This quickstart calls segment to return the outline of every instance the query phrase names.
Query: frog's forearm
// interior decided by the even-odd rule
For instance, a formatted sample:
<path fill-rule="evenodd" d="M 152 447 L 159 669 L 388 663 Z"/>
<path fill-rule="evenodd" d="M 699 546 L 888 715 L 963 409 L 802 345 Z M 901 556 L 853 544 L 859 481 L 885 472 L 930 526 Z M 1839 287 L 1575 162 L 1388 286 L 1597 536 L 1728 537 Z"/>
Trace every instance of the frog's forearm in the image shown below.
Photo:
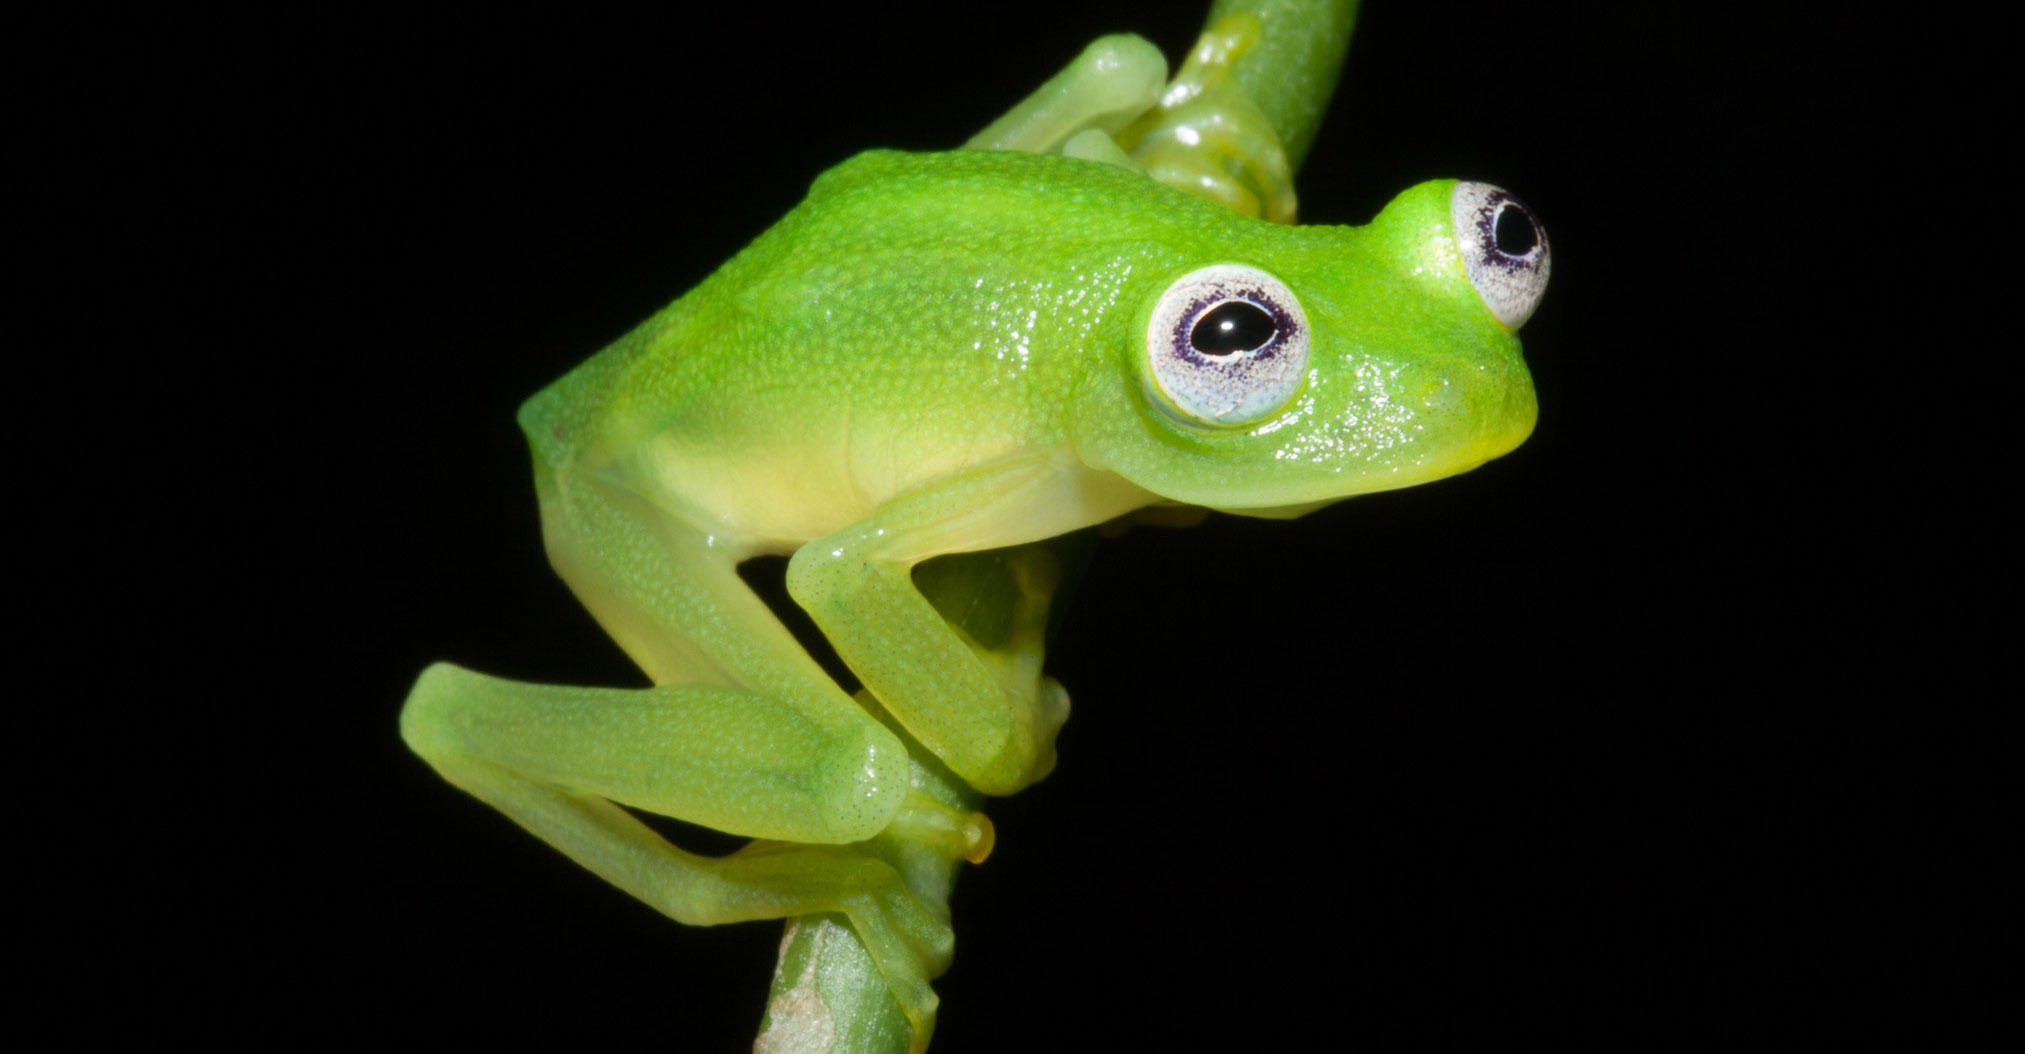
<path fill-rule="evenodd" d="M 858 935 L 840 915 L 824 914 L 791 919 L 781 945 L 765 1020 L 754 1050 L 768 1054 L 791 1051 L 827 1054 L 896 1054 L 908 1050 L 912 1037 L 906 1017 Z M 1038 667 L 1057 584 L 1088 556 L 1089 539 L 1080 533 L 1012 549 L 955 554 L 921 565 L 914 577 L 923 595 L 950 624 L 978 646 L 980 656 L 1005 678 L 1022 678 L 1027 667 Z M 876 853 L 899 872 L 923 903 L 945 905 L 961 866 L 950 852 L 896 832 L 876 840 Z M 976 808 L 981 799 L 889 720 L 888 725 L 902 739 L 916 763 L 914 791 L 961 814 Z M 860 701 L 876 714 L 882 709 L 861 693 Z M 979 860 L 989 845 L 967 855 Z"/>
<path fill-rule="evenodd" d="M 1206 29 L 1232 13 L 1251 13 L 1263 27 L 1262 39 L 1234 63 L 1231 75 L 1269 121 L 1295 172 L 1304 160 L 1330 100 L 1351 36 L 1360 0 L 1216 0 L 1204 24 Z"/>
<path fill-rule="evenodd" d="M 1055 762 L 1053 739 L 1068 711 L 1060 687 L 1039 677 L 1038 660 L 1006 667 L 991 660 L 975 639 L 965 640 L 924 596 L 909 574 L 916 564 L 938 555 L 1006 548 L 1056 536 L 1090 523 L 1104 522 L 1152 503 L 1147 492 L 1119 477 L 1102 475 L 1050 452 L 1002 459 L 889 499 L 869 518 L 803 545 L 788 562 L 787 587 L 841 657 L 914 737 L 973 788 L 992 795 L 1008 795 L 1046 775 Z M 1033 641 L 1026 649 L 1038 655 L 1040 626 L 1013 639 Z"/>

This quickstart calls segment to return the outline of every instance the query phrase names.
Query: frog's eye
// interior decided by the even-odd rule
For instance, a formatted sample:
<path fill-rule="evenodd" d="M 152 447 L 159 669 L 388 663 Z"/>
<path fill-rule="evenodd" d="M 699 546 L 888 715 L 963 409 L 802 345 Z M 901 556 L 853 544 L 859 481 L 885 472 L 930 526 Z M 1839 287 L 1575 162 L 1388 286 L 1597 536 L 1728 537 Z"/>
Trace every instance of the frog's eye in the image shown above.
<path fill-rule="evenodd" d="M 1309 355 L 1309 328 L 1299 301 L 1282 281 L 1263 271 L 1245 265 L 1219 264 L 1198 269 L 1177 280 L 1162 294 L 1151 315 L 1146 338 L 1151 377 L 1162 395 L 1187 421 L 1214 426 L 1242 427 L 1271 416 L 1286 404 L 1303 382 Z"/>
<path fill-rule="evenodd" d="M 1501 323 L 1516 330 L 1530 317 L 1540 300 L 1548 280 L 1550 260 L 1546 231 L 1529 209 L 1507 192 L 1489 184 L 1459 181 L 1452 196 L 1452 221 L 1464 262 L 1465 271 L 1478 296 Z"/>

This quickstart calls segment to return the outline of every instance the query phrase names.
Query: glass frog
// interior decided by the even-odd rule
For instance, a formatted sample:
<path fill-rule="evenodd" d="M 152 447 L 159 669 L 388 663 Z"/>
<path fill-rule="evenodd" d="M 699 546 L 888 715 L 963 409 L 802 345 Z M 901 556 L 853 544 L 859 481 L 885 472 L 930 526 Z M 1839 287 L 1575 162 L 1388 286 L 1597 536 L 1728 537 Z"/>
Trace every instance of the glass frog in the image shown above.
<path fill-rule="evenodd" d="M 1202 42 L 1171 83 L 1159 51 L 1137 36 L 1106 37 L 1021 105 L 956 152 L 866 152 L 820 175 L 801 204 L 709 278 L 523 405 L 547 547 L 558 572 L 652 681 L 651 688 L 579 688 L 511 682 L 440 663 L 420 676 L 400 719 L 405 740 L 440 773 L 615 884 L 685 924 L 840 914 L 905 1018 L 908 1046 L 925 1048 L 938 1004 L 929 982 L 948 966 L 953 942 L 945 901 L 956 860 L 982 861 L 994 837 L 977 797 L 1012 794 L 1049 773 L 1068 697 L 1039 667 L 1052 575 L 1044 540 L 1148 510 L 1187 508 L 1287 518 L 1351 496 L 1439 480 L 1513 449 L 1531 432 L 1537 407 L 1517 336 L 1548 279 L 1547 238 L 1527 208 L 1495 186 L 1441 179 L 1406 189 L 1366 227 L 1295 226 L 1292 181 L 1347 42 L 1354 3 L 1218 3 Z M 787 588 L 864 686 L 855 696 L 840 688 L 738 575 L 740 562 L 787 554 Z M 989 552 L 990 630 L 949 613 L 950 587 L 915 574 L 931 557 Z M 671 816 L 755 839 L 728 857 L 677 849 L 626 809 Z"/>

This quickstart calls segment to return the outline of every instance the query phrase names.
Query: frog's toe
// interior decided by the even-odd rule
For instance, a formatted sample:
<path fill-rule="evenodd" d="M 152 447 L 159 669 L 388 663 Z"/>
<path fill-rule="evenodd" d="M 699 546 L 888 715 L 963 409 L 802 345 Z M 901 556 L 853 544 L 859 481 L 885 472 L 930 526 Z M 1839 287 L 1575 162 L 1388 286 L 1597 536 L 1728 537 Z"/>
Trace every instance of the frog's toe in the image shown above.
<path fill-rule="evenodd" d="M 922 944 L 919 934 L 909 933 L 907 927 L 895 925 L 880 908 L 867 906 L 847 910 L 857 934 L 880 971 L 888 989 L 908 1019 L 914 1035 L 913 1050 L 925 1050 L 939 1001 L 930 984 L 930 978 L 947 967 L 953 936 L 940 941 L 941 951 L 925 957 L 915 949 Z"/>
<path fill-rule="evenodd" d="M 914 1051 L 925 1049 L 939 1001 L 929 981 L 947 970 L 953 955 L 954 933 L 946 921 L 900 882 L 852 897 L 843 909 L 914 1031 Z"/>
<path fill-rule="evenodd" d="M 902 886 L 854 898 L 844 908 L 883 971 L 921 977 L 924 982 L 946 971 L 953 957 L 954 935 L 950 925 Z"/>
<path fill-rule="evenodd" d="M 936 977 L 947 971 L 953 957 L 954 945 L 954 931 L 943 917 L 910 892 L 902 890 L 888 895 L 883 909 L 906 941 L 910 950 L 920 961 L 927 976 Z"/>
<path fill-rule="evenodd" d="M 1050 676 L 1044 676 L 1040 679 L 1036 702 L 1037 712 L 1042 725 L 1051 736 L 1059 731 L 1069 717 L 1071 707 L 1069 694 L 1059 681 Z"/>

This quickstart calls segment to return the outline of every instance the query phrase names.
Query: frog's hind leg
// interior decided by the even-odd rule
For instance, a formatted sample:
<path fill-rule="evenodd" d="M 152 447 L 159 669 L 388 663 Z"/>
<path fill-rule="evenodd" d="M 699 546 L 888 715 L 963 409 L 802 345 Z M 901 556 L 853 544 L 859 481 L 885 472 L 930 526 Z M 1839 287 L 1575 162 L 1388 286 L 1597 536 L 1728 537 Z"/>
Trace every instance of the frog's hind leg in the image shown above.
<path fill-rule="evenodd" d="M 915 897 L 898 871 L 862 846 L 911 807 L 909 758 L 899 740 L 830 680 L 736 573 L 737 554 L 618 483 L 543 465 L 538 470 L 545 533 L 554 562 L 592 611 L 658 684 L 637 690 L 520 684 L 440 664 L 423 673 L 401 714 L 404 739 L 449 780 L 491 804 L 574 859 L 680 922 L 706 924 L 837 911 L 849 916 L 921 1037 L 935 1008 L 928 980 L 945 968 L 952 944 L 944 907 Z M 709 858 L 681 851 L 624 810 L 624 805 L 765 839 L 729 857 Z"/>
<path fill-rule="evenodd" d="M 676 815 L 684 805 L 663 800 L 682 789 L 656 769 L 678 771 L 703 759 L 666 736 L 690 728 L 711 710 L 712 697 L 736 708 L 752 702 L 749 694 L 726 688 L 675 686 L 626 690 L 537 685 L 501 679 L 440 663 L 423 672 L 402 712 L 402 735 L 448 781 L 488 803 L 595 873 L 680 923 L 706 925 L 836 912 L 847 916 L 922 1042 L 931 1029 L 938 1000 L 928 982 L 946 968 L 954 946 L 944 907 L 915 896 L 899 872 L 861 846 L 801 844 L 757 839 L 729 857 L 705 857 L 675 847 L 616 802 Z M 751 781 L 735 749 L 717 750 L 716 765 L 735 786 Z M 910 800 L 899 812 L 921 824 L 942 810 Z M 760 736 L 783 731 L 754 725 L 747 730 Z"/>
<path fill-rule="evenodd" d="M 748 553 L 660 506 L 622 482 L 565 467 L 550 473 L 537 469 L 544 535 L 553 565 L 601 624 L 672 701 L 650 727 L 613 727 L 613 741 L 583 744 L 609 772 L 617 754 L 636 759 L 651 772 L 653 787 L 626 788 L 625 803 L 736 833 L 791 841 L 835 844 L 862 841 L 881 831 L 896 813 L 909 782 L 908 757 L 899 739 L 847 696 L 737 574 L 736 565 Z M 620 721 L 599 711 L 572 714 L 573 728 L 593 728 Z"/>

